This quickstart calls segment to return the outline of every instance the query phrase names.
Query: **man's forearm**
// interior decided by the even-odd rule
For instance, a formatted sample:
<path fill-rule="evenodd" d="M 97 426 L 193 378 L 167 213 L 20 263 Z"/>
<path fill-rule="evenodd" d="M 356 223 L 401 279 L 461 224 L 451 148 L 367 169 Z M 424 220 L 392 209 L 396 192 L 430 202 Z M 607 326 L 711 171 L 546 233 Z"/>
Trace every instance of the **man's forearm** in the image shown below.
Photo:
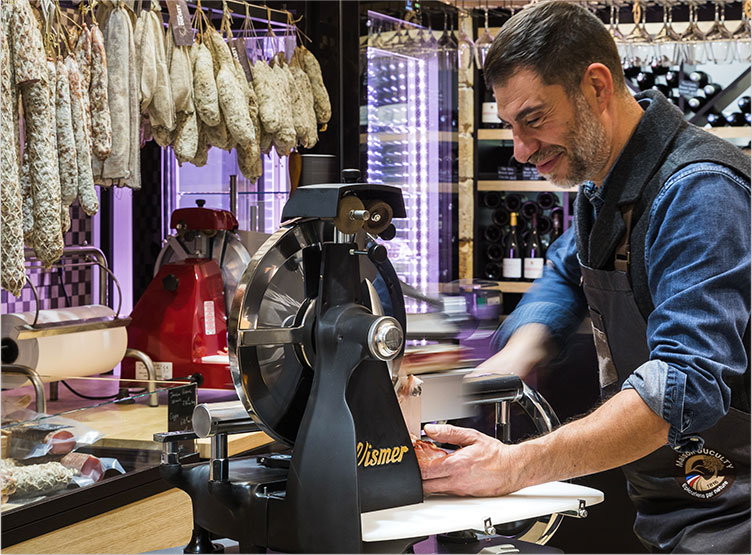
<path fill-rule="evenodd" d="M 516 453 L 511 457 L 518 462 L 519 488 L 552 481 L 563 480 L 615 468 L 634 461 L 652 452 L 667 443 L 669 424 L 653 412 L 632 388 L 618 393 L 589 415 L 565 425 L 551 433 L 515 446 Z"/>

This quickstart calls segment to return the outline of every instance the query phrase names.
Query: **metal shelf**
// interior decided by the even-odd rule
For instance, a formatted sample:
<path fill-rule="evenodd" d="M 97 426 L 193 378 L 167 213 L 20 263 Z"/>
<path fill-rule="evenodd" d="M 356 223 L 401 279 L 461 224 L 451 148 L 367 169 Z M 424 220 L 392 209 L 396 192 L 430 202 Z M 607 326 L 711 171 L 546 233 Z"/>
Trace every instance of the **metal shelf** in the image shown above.
<path fill-rule="evenodd" d="M 563 188 L 559 187 L 545 180 L 524 181 L 504 180 L 478 180 L 477 191 L 507 191 L 530 192 L 567 192 L 576 193 L 579 187 Z"/>

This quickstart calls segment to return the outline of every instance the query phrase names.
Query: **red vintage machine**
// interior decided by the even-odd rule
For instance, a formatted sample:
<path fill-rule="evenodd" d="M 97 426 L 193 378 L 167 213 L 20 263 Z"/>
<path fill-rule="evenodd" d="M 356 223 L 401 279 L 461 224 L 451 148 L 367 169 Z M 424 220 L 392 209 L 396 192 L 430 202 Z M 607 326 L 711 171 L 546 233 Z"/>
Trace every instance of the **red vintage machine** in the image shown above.
<path fill-rule="evenodd" d="M 238 221 L 232 213 L 225 210 L 204 208 L 204 201 L 198 200 L 197 207 L 176 209 L 171 216 L 170 226 L 177 233 L 167 238 L 157 260 L 154 278 L 134 308 L 128 328 L 128 347 L 141 350 L 153 360 L 157 379 L 177 378 L 200 374 L 203 379 L 202 388 L 233 389 L 227 350 L 227 314 L 237 282 L 251 258 L 247 244 L 238 234 Z M 146 369 L 142 363 L 126 359 L 121 366 L 121 379 L 147 379 Z M 122 388 L 133 387 L 133 382 L 122 382 Z"/>

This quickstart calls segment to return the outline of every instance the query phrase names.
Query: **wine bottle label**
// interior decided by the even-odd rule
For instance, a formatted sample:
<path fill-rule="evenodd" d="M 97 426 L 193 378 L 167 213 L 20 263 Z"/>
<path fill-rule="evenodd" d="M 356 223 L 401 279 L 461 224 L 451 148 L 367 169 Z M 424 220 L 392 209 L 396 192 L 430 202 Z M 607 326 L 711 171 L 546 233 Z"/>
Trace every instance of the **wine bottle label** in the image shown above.
<path fill-rule="evenodd" d="M 536 279 L 542 276 L 543 272 L 544 260 L 541 258 L 524 258 L 523 265 L 524 277 L 527 279 Z"/>
<path fill-rule="evenodd" d="M 520 279 L 522 276 L 522 259 L 516 258 L 504 258 L 502 265 L 502 274 L 504 278 L 513 279 Z"/>
<path fill-rule="evenodd" d="M 483 123 L 500 123 L 501 121 L 498 116 L 497 107 L 496 102 L 484 102 L 482 105 L 482 114 L 481 119 Z"/>

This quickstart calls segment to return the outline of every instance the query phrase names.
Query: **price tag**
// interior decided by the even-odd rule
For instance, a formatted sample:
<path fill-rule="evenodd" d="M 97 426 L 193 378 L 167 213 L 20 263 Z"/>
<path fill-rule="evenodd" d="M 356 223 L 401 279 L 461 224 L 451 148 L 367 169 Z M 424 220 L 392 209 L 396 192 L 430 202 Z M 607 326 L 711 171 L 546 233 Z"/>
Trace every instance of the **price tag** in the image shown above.
<path fill-rule="evenodd" d="M 250 62 L 248 56 L 246 38 L 234 38 L 230 44 L 232 55 L 239 63 L 245 74 L 247 81 L 252 82 L 253 78 Z"/>
<path fill-rule="evenodd" d="M 177 431 L 192 430 L 192 414 L 197 402 L 197 397 L 196 384 L 177 386 L 168 390 L 168 431 Z"/>
<path fill-rule="evenodd" d="M 697 83 L 689 80 L 683 80 L 679 82 L 678 90 L 680 94 L 685 97 L 691 97 L 696 96 L 699 88 Z"/>
<path fill-rule="evenodd" d="M 194 35 L 192 27 L 190 25 L 190 16 L 187 5 L 186 0 L 166 0 L 168 9 L 170 16 L 170 26 L 173 32 L 174 39 L 177 46 L 192 46 L 194 39 Z"/>

